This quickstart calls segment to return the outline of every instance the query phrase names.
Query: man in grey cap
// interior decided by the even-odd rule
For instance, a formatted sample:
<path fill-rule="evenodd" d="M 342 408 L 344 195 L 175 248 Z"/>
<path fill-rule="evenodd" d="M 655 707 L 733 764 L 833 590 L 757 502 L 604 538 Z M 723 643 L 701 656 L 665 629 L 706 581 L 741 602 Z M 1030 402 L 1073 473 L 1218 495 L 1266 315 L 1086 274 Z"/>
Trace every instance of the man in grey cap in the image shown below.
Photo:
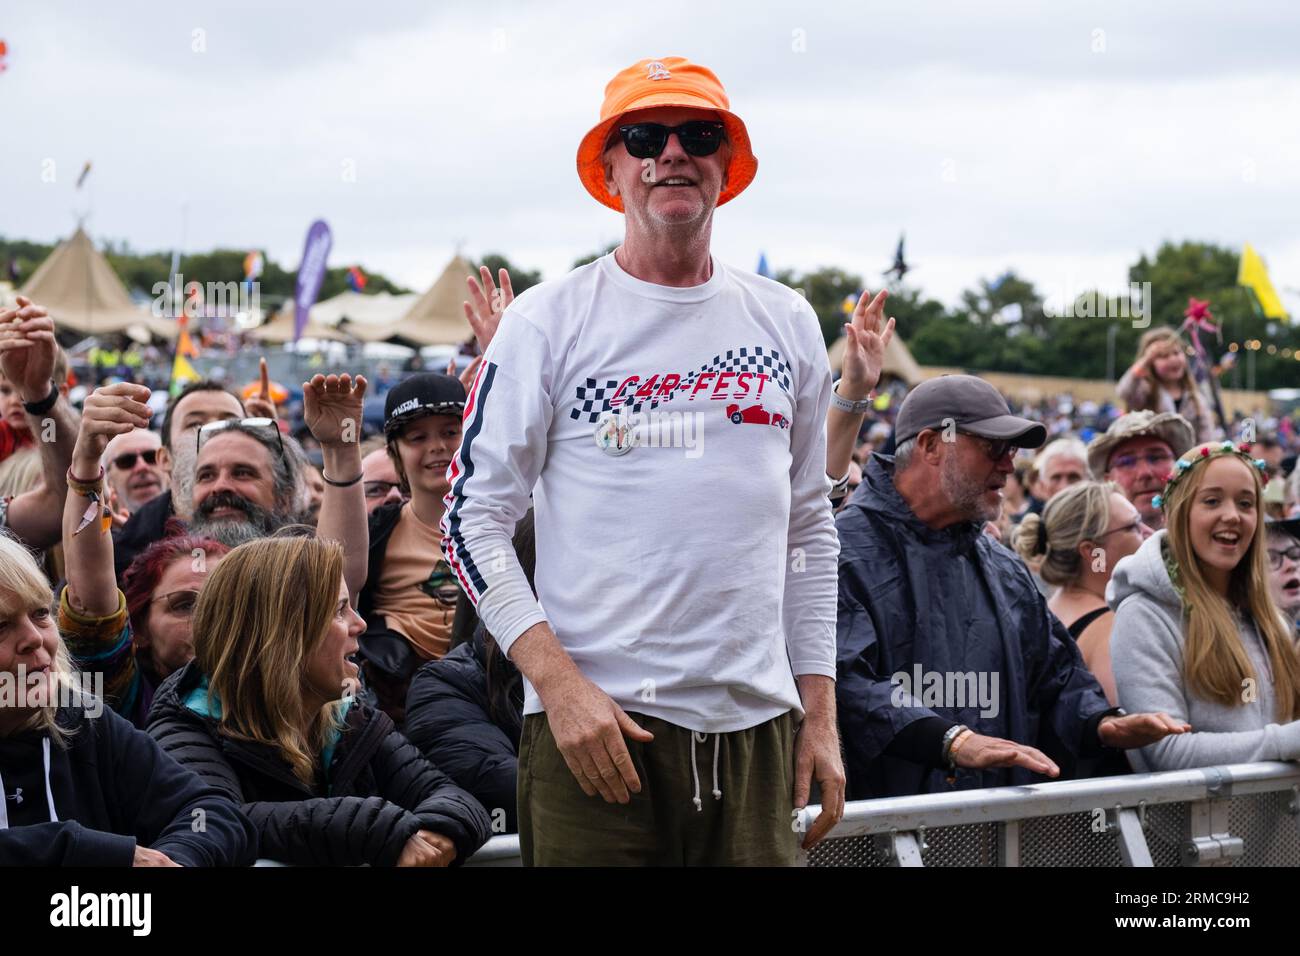
<path fill-rule="evenodd" d="M 1121 416 L 1102 434 L 1094 438 L 1088 445 L 1088 462 L 1091 472 L 1117 484 L 1152 530 L 1164 528 L 1164 512 L 1152 504 L 1153 498 L 1160 493 L 1176 459 L 1186 452 L 1194 442 L 1193 428 L 1187 420 L 1175 413 L 1155 413 L 1151 411 L 1136 411 Z"/>
<path fill-rule="evenodd" d="M 1100 757 L 1104 748 L 1140 747 L 1184 727 L 1164 714 L 1128 715 L 1110 706 L 1063 625 L 1050 613 L 1026 566 L 982 531 L 983 524 L 998 515 L 1015 448 L 1040 446 L 1047 437 L 1043 425 L 1012 415 L 1005 400 L 991 385 L 975 377 L 953 375 L 922 382 L 904 401 L 896 421 L 897 450 L 894 458 L 873 454 L 860 488 L 836 519 L 840 542 L 837 641 L 837 701 L 850 799 L 1022 784 L 1077 772 L 1080 758 Z"/>

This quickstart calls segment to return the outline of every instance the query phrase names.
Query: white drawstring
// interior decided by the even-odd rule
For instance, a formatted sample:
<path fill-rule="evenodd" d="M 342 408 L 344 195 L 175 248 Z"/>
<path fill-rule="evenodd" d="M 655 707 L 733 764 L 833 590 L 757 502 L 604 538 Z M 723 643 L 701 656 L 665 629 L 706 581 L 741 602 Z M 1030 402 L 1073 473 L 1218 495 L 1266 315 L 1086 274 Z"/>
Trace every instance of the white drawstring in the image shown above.
<path fill-rule="evenodd" d="M 691 755 L 691 765 L 693 781 L 693 794 L 692 801 L 698 813 L 702 811 L 702 802 L 695 753 L 695 742 L 706 742 L 708 737 L 706 733 L 692 731 L 690 747 Z M 713 772 L 713 785 L 712 794 L 715 800 L 721 799 L 722 795 L 718 780 L 718 767 L 720 735 L 714 733 Z"/>
<path fill-rule="evenodd" d="M 50 817 L 50 822 L 58 822 L 58 818 L 55 808 L 50 776 L 51 764 L 51 746 L 50 739 L 47 735 L 42 741 L 45 787 Z M 8 797 L 5 793 L 2 777 L 0 777 L 0 830 L 9 828 L 7 808 Z M 21 801 L 21 787 L 15 794 L 19 799 L 16 803 Z"/>
<path fill-rule="evenodd" d="M 46 794 L 50 817 L 50 822 L 59 822 L 54 802 L 51 783 L 51 744 L 50 737 L 46 736 L 43 740 L 43 758 Z"/>

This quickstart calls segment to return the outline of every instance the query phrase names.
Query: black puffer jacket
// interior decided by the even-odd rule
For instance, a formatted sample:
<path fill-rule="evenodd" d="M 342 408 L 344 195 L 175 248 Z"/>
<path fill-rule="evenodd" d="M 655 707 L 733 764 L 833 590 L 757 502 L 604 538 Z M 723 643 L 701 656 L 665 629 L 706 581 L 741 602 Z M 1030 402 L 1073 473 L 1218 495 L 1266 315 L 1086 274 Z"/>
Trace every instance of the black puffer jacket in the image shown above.
<path fill-rule="evenodd" d="M 260 834 L 260 856 L 298 865 L 394 865 L 410 836 L 424 828 L 451 838 L 457 849 L 456 864 L 462 863 L 489 838 L 490 824 L 483 806 L 425 759 L 384 714 L 357 703 L 346 715 L 346 728 L 328 763 L 328 784 L 308 788 L 292 772 L 288 764 L 268 746 L 229 739 L 218 734 L 218 721 L 204 712 L 203 674 L 194 661 L 160 685 L 150 713 L 148 732 L 174 758 L 240 805 Z"/>
<path fill-rule="evenodd" d="M 498 808 L 504 810 L 508 832 L 517 832 L 517 757 L 522 719 L 522 693 L 499 695 L 495 718 L 488 697 L 483 628 L 479 627 L 473 640 L 452 650 L 442 659 L 426 663 L 418 669 L 412 681 L 406 707 L 406 734 L 425 756 L 452 777 L 455 782 L 475 796 L 495 817 Z"/>

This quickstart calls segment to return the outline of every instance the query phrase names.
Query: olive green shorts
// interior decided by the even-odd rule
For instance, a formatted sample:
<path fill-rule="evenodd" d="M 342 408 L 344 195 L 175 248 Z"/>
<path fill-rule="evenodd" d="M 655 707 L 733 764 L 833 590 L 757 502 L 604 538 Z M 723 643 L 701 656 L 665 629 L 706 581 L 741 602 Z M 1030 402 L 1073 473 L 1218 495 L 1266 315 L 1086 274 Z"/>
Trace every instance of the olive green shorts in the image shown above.
<path fill-rule="evenodd" d="M 585 795 L 556 746 L 545 713 L 526 716 L 522 727 L 518 777 L 520 845 L 524 866 L 793 866 L 798 843 L 793 802 L 795 717 L 791 711 L 751 728 L 724 734 L 698 734 L 658 718 L 629 712 L 634 722 L 654 734 L 654 740 L 645 744 L 624 739 L 642 786 L 627 805 Z"/>

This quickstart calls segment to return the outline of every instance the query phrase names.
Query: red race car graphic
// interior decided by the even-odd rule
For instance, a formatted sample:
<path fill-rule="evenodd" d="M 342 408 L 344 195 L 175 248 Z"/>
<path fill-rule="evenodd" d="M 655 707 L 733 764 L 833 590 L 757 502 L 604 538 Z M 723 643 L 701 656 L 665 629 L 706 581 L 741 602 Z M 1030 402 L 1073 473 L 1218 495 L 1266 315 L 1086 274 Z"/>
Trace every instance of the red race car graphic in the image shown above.
<path fill-rule="evenodd" d="M 767 425 L 783 428 L 789 428 L 789 422 L 779 413 L 774 412 L 770 414 L 760 405 L 754 405 L 742 410 L 738 404 L 727 405 L 726 412 L 727 417 L 735 424 L 749 423 Z"/>

